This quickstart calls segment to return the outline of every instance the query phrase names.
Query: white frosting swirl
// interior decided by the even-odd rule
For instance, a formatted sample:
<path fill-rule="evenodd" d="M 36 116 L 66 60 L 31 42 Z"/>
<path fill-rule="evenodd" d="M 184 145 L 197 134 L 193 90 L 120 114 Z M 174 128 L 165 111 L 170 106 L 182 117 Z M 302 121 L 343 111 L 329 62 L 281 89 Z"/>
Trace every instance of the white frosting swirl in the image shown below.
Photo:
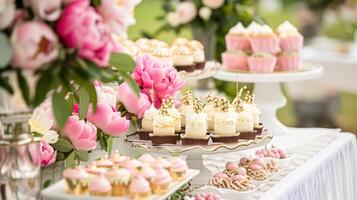
<path fill-rule="evenodd" d="M 207 115 L 204 113 L 198 113 L 192 112 L 187 116 L 186 121 L 185 136 L 192 138 L 202 138 L 207 136 L 207 127 L 208 129 L 207 120 Z"/>
<path fill-rule="evenodd" d="M 242 132 L 253 131 L 254 129 L 254 119 L 252 113 L 251 113 L 247 111 L 243 111 L 238 113 L 237 114 L 237 130 L 238 132 Z"/>
<path fill-rule="evenodd" d="M 174 120 L 172 116 L 166 116 L 158 115 L 154 117 L 154 126 L 158 127 L 173 126 L 174 126 Z"/>
<path fill-rule="evenodd" d="M 272 29 L 267 25 L 261 25 L 253 21 L 247 28 L 247 31 L 250 36 L 256 36 L 269 35 L 273 35 L 274 33 Z"/>
<path fill-rule="evenodd" d="M 287 21 L 285 21 L 277 27 L 276 32 L 281 36 L 294 35 L 299 34 L 299 33 L 297 29 L 297 28 Z"/>
<path fill-rule="evenodd" d="M 247 29 L 241 24 L 243 23 L 238 22 L 236 25 L 231 28 L 230 27 L 229 33 L 231 34 L 246 35 L 247 35 Z"/>
<path fill-rule="evenodd" d="M 158 111 L 152 104 L 151 107 L 145 111 L 144 116 L 144 118 L 151 120 L 153 120 L 156 115 L 158 114 Z"/>

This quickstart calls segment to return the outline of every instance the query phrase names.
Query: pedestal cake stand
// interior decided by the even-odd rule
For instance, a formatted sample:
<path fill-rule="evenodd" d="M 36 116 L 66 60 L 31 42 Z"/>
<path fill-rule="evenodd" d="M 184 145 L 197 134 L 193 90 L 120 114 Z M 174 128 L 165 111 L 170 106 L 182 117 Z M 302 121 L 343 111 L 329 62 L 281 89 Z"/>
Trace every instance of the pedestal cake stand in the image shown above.
<path fill-rule="evenodd" d="M 302 69 L 298 71 L 280 72 L 276 72 L 265 74 L 259 74 L 247 72 L 240 71 L 236 71 L 220 70 L 216 74 L 212 76 L 216 79 L 225 81 L 234 82 L 255 83 L 254 90 L 255 98 L 255 102 L 262 112 L 261 120 L 266 128 L 274 133 L 275 135 L 287 133 L 287 127 L 280 122 L 277 118 L 276 111 L 280 108 L 286 105 L 286 100 L 282 92 L 280 85 L 280 83 L 288 82 L 299 81 L 316 78 L 322 76 L 323 72 L 323 67 L 319 65 L 313 64 L 304 63 Z"/>
<path fill-rule="evenodd" d="M 266 145 L 266 144 L 270 143 L 273 137 L 271 133 L 266 133 L 259 136 L 254 140 L 242 140 L 237 143 L 227 144 L 214 144 L 202 146 L 199 145 L 185 146 L 179 144 L 177 145 L 165 145 L 153 146 L 150 140 L 140 140 L 137 134 L 135 132 L 134 134 L 130 134 L 125 137 L 124 142 L 130 146 L 133 150 L 139 151 L 143 153 L 154 153 L 168 155 L 182 155 L 187 156 L 187 161 L 189 168 L 194 169 L 200 169 L 200 174 L 196 178 L 191 181 L 193 185 L 203 185 L 207 184 L 209 179 L 212 175 L 208 169 L 204 165 L 202 155 L 213 154 L 226 153 L 240 151 Z"/>

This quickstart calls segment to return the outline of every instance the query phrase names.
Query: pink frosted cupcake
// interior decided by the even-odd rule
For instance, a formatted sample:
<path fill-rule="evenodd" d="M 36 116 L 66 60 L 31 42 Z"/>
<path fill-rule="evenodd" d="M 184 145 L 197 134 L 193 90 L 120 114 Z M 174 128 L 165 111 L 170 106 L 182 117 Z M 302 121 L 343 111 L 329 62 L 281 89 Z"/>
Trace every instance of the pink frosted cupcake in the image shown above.
<path fill-rule="evenodd" d="M 99 168 L 103 168 L 108 169 L 113 167 L 114 163 L 110 160 L 109 160 L 108 156 L 106 156 L 102 158 L 96 161 L 95 160 L 95 165 Z"/>
<path fill-rule="evenodd" d="M 109 181 L 102 175 L 100 176 L 99 176 L 94 180 L 90 183 L 89 187 L 89 191 L 90 195 L 97 196 L 111 196 L 112 187 Z"/>
<path fill-rule="evenodd" d="M 112 188 L 112 195 L 115 196 L 122 196 L 128 194 L 128 187 L 130 182 L 131 176 L 131 175 L 130 171 L 124 168 L 116 169 L 118 168 L 113 168 L 105 174 L 106 178 L 108 179 L 111 184 Z"/>
<path fill-rule="evenodd" d="M 188 167 L 185 160 L 182 159 L 178 157 L 174 158 L 173 159 L 171 162 L 170 173 L 173 179 L 177 181 L 178 181 L 182 180 L 186 178 L 186 174 L 187 174 Z"/>
<path fill-rule="evenodd" d="M 280 40 L 280 46 L 283 51 L 298 51 L 302 49 L 303 45 L 303 37 L 294 26 L 287 21 L 283 22 L 285 23 L 280 24 L 276 30 Z"/>
<path fill-rule="evenodd" d="M 151 182 L 153 193 L 158 194 L 163 194 L 167 192 L 169 190 L 172 179 L 168 171 L 162 168 L 158 168 L 156 171 L 156 175 L 151 181 Z"/>
<path fill-rule="evenodd" d="M 64 170 L 63 174 L 66 184 L 67 187 L 66 192 L 77 195 L 81 195 L 85 193 L 87 189 L 88 185 L 87 184 L 87 179 L 89 175 L 88 175 L 84 169 L 80 168 L 75 168 L 77 169 L 68 169 Z"/>
<path fill-rule="evenodd" d="M 240 23 L 237 23 L 235 26 L 230 29 L 228 33 L 225 37 L 226 45 L 226 47 L 228 51 L 235 50 L 250 51 L 251 49 L 251 47 L 247 32 L 246 28 Z"/>
<path fill-rule="evenodd" d="M 299 53 L 297 52 L 291 51 L 293 52 L 282 52 L 278 57 L 277 61 L 277 65 L 275 69 L 277 71 L 289 71 L 298 70 L 301 66 L 301 59 Z"/>
<path fill-rule="evenodd" d="M 154 163 L 152 163 L 152 167 L 155 168 L 163 168 L 167 170 L 169 170 L 169 169 L 171 165 L 171 163 L 165 159 L 161 157 L 158 157 Z"/>
<path fill-rule="evenodd" d="M 144 200 L 148 199 L 151 194 L 151 192 L 150 183 L 145 179 L 141 177 L 138 177 L 131 181 L 129 188 L 131 199 L 138 200 Z"/>
<path fill-rule="evenodd" d="M 276 57 L 268 53 L 254 53 L 253 55 L 248 58 L 248 62 L 249 68 L 251 72 L 260 73 L 269 73 L 273 72 L 277 61 Z"/>
<path fill-rule="evenodd" d="M 248 57 L 243 51 L 239 51 L 227 51 L 223 53 L 222 54 L 222 63 L 227 69 L 234 70 L 249 70 L 248 65 Z"/>
<path fill-rule="evenodd" d="M 143 166 L 143 163 L 140 161 L 136 159 L 131 159 L 133 160 L 129 160 L 121 164 L 121 167 L 131 170 L 132 169 L 138 168 Z"/>
<path fill-rule="evenodd" d="M 249 34 L 249 40 L 251 44 L 252 50 L 254 52 L 258 52 L 275 53 L 279 51 L 280 50 L 279 45 L 279 41 L 278 37 L 274 34 L 273 30 L 267 25 L 261 25 L 255 22 L 252 22 L 247 28 L 247 30 Z"/>
<path fill-rule="evenodd" d="M 140 161 L 147 164 L 151 164 L 155 162 L 156 159 L 152 156 L 149 154 L 143 154 L 137 159 Z"/>

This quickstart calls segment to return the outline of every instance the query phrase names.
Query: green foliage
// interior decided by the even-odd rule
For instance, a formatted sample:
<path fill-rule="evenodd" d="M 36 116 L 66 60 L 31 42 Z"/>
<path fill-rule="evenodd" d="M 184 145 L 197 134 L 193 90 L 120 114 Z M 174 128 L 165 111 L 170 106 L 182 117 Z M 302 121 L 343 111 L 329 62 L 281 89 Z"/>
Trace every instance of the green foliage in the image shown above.
<path fill-rule="evenodd" d="M 63 153 L 67 153 L 73 150 L 73 146 L 69 140 L 65 138 L 62 137 L 61 136 L 55 144 L 52 144 L 53 149 L 54 148 L 58 151 Z"/>
<path fill-rule="evenodd" d="M 12 54 L 12 50 L 10 44 L 9 38 L 2 32 L 0 32 L 0 65 L 0 69 L 5 68 L 9 63 L 11 59 Z"/>
<path fill-rule="evenodd" d="M 67 94 L 69 93 L 63 88 L 58 91 L 54 91 L 52 98 L 52 107 L 55 119 L 60 128 L 63 128 L 68 118 L 71 114 L 73 109 L 73 98 L 70 98 Z"/>

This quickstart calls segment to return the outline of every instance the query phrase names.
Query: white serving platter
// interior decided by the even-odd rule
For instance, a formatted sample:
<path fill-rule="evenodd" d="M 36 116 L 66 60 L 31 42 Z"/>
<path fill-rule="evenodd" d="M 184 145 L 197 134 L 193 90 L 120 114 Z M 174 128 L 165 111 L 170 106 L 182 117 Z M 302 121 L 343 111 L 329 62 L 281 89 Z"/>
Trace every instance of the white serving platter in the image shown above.
<path fill-rule="evenodd" d="M 66 193 L 65 190 L 66 186 L 64 180 L 62 180 L 47 188 L 42 191 L 42 196 L 44 199 L 59 200 L 130 200 L 129 196 L 117 197 L 111 196 L 113 197 L 94 196 L 90 196 L 89 194 L 78 196 Z M 168 192 L 162 195 L 153 195 L 148 199 L 151 200 L 164 200 L 183 186 L 196 176 L 199 174 L 199 170 L 193 169 L 189 169 L 187 173 L 187 177 L 184 180 L 180 181 L 173 181 L 170 186 L 170 188 Z"/>

